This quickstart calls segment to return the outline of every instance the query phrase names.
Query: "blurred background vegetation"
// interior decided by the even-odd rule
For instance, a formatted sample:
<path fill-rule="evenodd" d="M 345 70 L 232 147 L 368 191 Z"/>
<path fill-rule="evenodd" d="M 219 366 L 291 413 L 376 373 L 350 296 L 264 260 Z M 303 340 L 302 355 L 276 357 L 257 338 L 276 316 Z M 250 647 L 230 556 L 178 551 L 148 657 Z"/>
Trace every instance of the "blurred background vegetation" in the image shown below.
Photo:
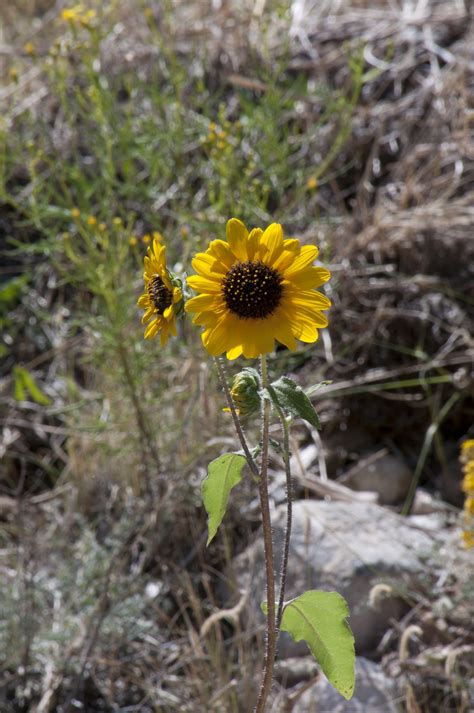
<path fill-rule="evenodd" d="M 447 506 L 454 531 L 462 501 L 459 443 L 473 432 L 474 101 L 473 30 L 467 5 L 462 2 L 271 2 L 110 0 L 73 6 L 51 0 L 15 0 L 0 9 L 0 400 L 0 600 L 1 711 L 248 711 L 253 700 L 253 677 L 262 655 L 257 631 L 226 622 L 203 641 L 198 628 L 217 607 L 230 606 L 221 584 L 232 577 L 232 558 L 254 540 L 258 527 L 251 482 L 246 484 L 232 506 L 221 537 L 206 551 L 206 519 L 200 504 L 200 483 L 207 461 L 235 444 L 215 375 L 196 331 L 185 325 L 165 349 L 143 339 L 136 301 L 142 289 L 142 256 L 156 233 L 166 244 L 171 267 L 189 271 L 191 254 L 224 233 L 226 220 L 235 215 L 251 226 L 280 221 L 288 234 L 320 246 L 322 262 L 332 270 L 330 326 L 317 345 L 304 345 L 294 354 L 280 348 L 270 361 L 273 374 L 292 372 L 305 388 L 323 379 L 332 381 L 315 394 L 323 425 L 322 440 L 302 429 L 295 434 L 294 451 L 317 439 L 316 475 L 340 482 L 365 457 L 382 448 L 405 462 L 412 475 L 394 508 L 407 515 L 420 492 Z M 426 675 L 400 701 L 400 711 L 466 710 L 468 670 L 456 682 L 426 665 Z M 462 622 L 445 620 L 445 632 L 431 642 L 433 648 L 472 646 L 465 581 L 458 589 L 447 576 L 451 597 L 467 611 Z M 463 549 L 458 531 L 451 547 Z M 396 628 L 389 652 L 398 648 Z M 425 611 L 434 605 L 425 591 Z"/>

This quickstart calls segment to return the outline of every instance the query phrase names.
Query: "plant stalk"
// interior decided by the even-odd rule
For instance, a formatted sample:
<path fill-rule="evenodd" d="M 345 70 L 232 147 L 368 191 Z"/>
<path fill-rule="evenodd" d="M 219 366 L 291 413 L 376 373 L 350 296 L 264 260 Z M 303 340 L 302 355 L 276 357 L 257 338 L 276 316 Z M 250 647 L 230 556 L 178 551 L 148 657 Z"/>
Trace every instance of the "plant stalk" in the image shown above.
<path fill-rule="evenodd" d="M 277 639 L 275 601 L 275 580 L 271 523 L 268 492 L 268 454 L 269 442 L 270 402 L 264 398 L 262 406 L 262 453 L 259 486 L 259 491 L 262 520 L 265 560 L 267 604 L 267 625 L 264 666 L 260 691 L 256 706 L 255 713 L 264 713 L 267 699 L 271 689 Z M 266 357 L 261 355 L 261 375 L 263 388 L 268 387 L 268 381 Z"/>
<path fill-rule="evenodd" d="M 287 508 L 287 516 L 282 559 L 280 574 L 280 586 L 278 606 L 276 622 L 277 637 L 280 629 L 284 605 L 290 542 L 292 523 L 292 484 L 289 445 L 289 423 L 282 410 L 278 405 L 274 404 L 279 416 L 281 422 L 283 433 L 283 456 L 285 468 L 286 482 Z"/>

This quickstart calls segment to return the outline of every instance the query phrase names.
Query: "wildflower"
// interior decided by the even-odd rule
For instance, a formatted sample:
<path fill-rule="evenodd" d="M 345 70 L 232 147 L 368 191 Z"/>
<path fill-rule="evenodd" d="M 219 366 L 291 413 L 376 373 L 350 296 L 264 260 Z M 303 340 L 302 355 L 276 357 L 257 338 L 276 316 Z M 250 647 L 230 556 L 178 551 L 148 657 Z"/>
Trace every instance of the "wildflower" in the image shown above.
<path fill-rule="evenodd" d="M 91 22 L 96 16 L 95 10 L 86 10 L 82 4 L 75 5 L 76 6 L 62 10 L 61 15 L 62 20 L 71 24 L 71 25 L 80 24 L 85 27 L 89 26 Z"/>
<path fill-rule="evenodd" d="M 112 221 L 112 222 L 115 227 L 119 227 L 121 226 L 123 221 L 122 220 L 120 217 L 114 217 Z"/>
<path fill-rule="evenodd" d="M 131 247 L 135 247 L 137 245 L 138 241 L 136 237 L 135 236 L 131 236 L 129 239 L 129 244 Z"/>
<path fill-rule="evenodd" d="M 105 231 L 107 227 L 105 223 L 103 222 L 101 222 L 98 227 L 101 232 L 103 232 Z"/>
<path fill-rule="evenodd" d="M 97 224 L 97 220 L 95 216 L 91 215 L 90 214 L 87 218 L 87 224 L 92 227 L 96 225 Z"/>
<path fill-rule="evenodd" d="M 72 208 L 71 212 L 71 216 L 74 218 L 79 218 L 80 216 L 80 210 L 77 208 Z"/>
<path fill-rule="evenodd" d="M 9 71 L 9 75 L 10 79 L 14 82 L 18 82 L 18 72 L 16 68 L 12 67 Z"/>
<path fill-rule="evenodd" d="M 214 132 L 216 131 L 217 127 L 216 123 L 214 122 L 210 122 L 208 128 L 209 132 L 215 133 Z"/>
<path fill-rule="evenodd" d="M 151 240 L 151 236 L 147 233 L 148 234 L 143 235 L 142 240 L 144 244 L 149 244 Z"/>
<path fill-rule="evenodd" d="M 34 44 L 30 41 L 25 44 L 23 48 L 25 53 L 29 56 L 32 56 L 35 52 L 35 48 Z"/>
<path fill-rule="evenodd" d="M 187 238 L 189 234 L 189 228 L 188 230 L 187 226 L 182 226 L 180 231 L 181 233 L 182 238 L 185 239 Z"/>
<path fill-rule="evenodd" d="M 307 183 L 307 189 L 311 191 L 316 189 L 318 185 L 318 182 L 316 176 L 312 176 L 308 178 Z"/>
<path fill-rule="evenodd" d="M 321 311 L 330 308 L 329 298 L 314 289 L 329 281 L 330 275 L 327 269 L 311 266 L 318 254 L 316 246 L 301 246 L 298 239 L 284 239 L 281 225 L 273 223 L 264 230 L 255 227 L 249 234 L 242 222 L 234 218 L 227 222 L 227 241 L 213 240 L 205 253 L 198 253 L 191 262 L 197 274 L 188 278 L 188 285 L 201 294 L 186 302 L 186 311 L 196 313 L 193 322 L 203 326 L 202 341 L 208 352 L 216 357 L 226 351 L 227 359 L 234 359 L 242 354 L 249 359 L 273 351 L 275 339 L 292 350 L 296 349 L 296 339 L 309 343 L 318 340 L 318 329 L 327 326 L 328 321 Z"/>
<path fill-rule="evenodd" d="M 153 234 L 153 239 L 158 241 L 161 242 L 164 240 L 163 235 L 158 231 L 153 231 L 152 236 Z"/>
<path fill-rule="evenodd" d="M 138 306 L 146 310 L 142 318 L 142 324 L 149 322 L 144 333 L 145 339 L 149 339 L 161 332 L 160 337 L 161 345 L 164 346 L 167 342 L 170 334 L 176 335 L 176 305 L 182 298 L 181 290 L 172 284 L 169 273 L 166 267 L 165 246 L 160 245 L 159 241 L 154 240 L 152 247 L 148 247 L 147 254 L 144 259 L 144 274 L 145 290 L 138 301 Z"/>
<path fill-rule="evenodd" d="M 474 546 L 474 439 L 468 439 L 462 443 L 460 460 L 463 466 L 463 470 L 464 476 L 461 487 L 466 496 L 463 511 L 463 516 L 462 535 L 464 546 L 468 549 Z"/>
<path fill-rule="evenodd" d="M 226 148 L 226 142 L 221 140 L 220 139 L 217 143 L 217 145 L 218 149 L 222 150 Z"/>

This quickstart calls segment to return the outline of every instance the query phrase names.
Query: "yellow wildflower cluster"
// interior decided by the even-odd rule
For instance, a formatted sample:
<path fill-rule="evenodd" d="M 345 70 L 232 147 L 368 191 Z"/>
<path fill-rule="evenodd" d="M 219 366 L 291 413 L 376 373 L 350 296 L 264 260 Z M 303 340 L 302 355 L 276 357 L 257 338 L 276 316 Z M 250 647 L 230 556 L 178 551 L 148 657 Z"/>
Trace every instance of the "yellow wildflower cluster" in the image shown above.
<path fill-rule="evenodd" d="M 463 521 L 463 541 L 466 548 L 470 548 L 474 546 L 474 439 L 469 439 L 464 442 L 461 447 L 461 455 L 460 459 L 463 466 L 464 477 L 462 483 L 462 489 L 466 495 L 464 504 Z"/>
<path fill-rule="evenodd" d="M 88 28 L 96 16 L 96 11 L 91 9 L 89 10 L 85 8 L 81 3 L 70 8 L 63 9 L 61 13 L 61 18 L 64 22 L 68 22 L 72 25 L 80 25 Z"/>

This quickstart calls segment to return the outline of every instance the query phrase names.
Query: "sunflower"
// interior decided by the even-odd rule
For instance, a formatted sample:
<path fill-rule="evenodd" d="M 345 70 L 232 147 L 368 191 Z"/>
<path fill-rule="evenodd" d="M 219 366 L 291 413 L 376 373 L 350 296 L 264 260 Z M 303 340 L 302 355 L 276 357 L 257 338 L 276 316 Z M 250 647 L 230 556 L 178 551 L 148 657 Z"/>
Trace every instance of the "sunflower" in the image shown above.
<path fill-rule="evenodd" d="M 182 298 L 181 290 L 172 284 L 169 273 L 166 267 L 166 260 L 165 256 L 166 248 L 155 238 L 153 242 L 153 246 L 148 248 L 144 261 L 144 274 L 145 290 L 139 299 L 137 304 L 145 310 L 142 320 L 142 324 L 149 322 L 144 333 L 145 339 L 149 339 L 160 333 L 160 339 L 162 347 L 166 344 L 170 334 L 176 336 L 176 305 Z"/>
<path fill-rule="evenodd" d="M 213 240 L 205 252 L 197 254 L 191 263 L 197 274 L 189 277 L 187 282 L 199 295 L 187 301 L 185 310 L 195 314 L 193 322 L 204 327 L 202 338 L 204 346 L 211 355 L 217 356 L 225 352 L 229 360 L 243 355 L 249 359 L 273 351 L 275 339 L 292 350 L 296 349 L 296 339 L 309 343 L 318 340 L 318 328 L 327 327 L 328 321 L 321 311 L 330 307 L 330 300 L 316 289 L 330 278 L 329 270 L 311 265 L 319 253 L 315 246 L 301 246 L 298 239 L 284 239 L 281 225 L 273 223 L 264 230 L 256 227 L 249 233 L 242 222 L 234 218 L 227 222 L 227 241 Z"/>

